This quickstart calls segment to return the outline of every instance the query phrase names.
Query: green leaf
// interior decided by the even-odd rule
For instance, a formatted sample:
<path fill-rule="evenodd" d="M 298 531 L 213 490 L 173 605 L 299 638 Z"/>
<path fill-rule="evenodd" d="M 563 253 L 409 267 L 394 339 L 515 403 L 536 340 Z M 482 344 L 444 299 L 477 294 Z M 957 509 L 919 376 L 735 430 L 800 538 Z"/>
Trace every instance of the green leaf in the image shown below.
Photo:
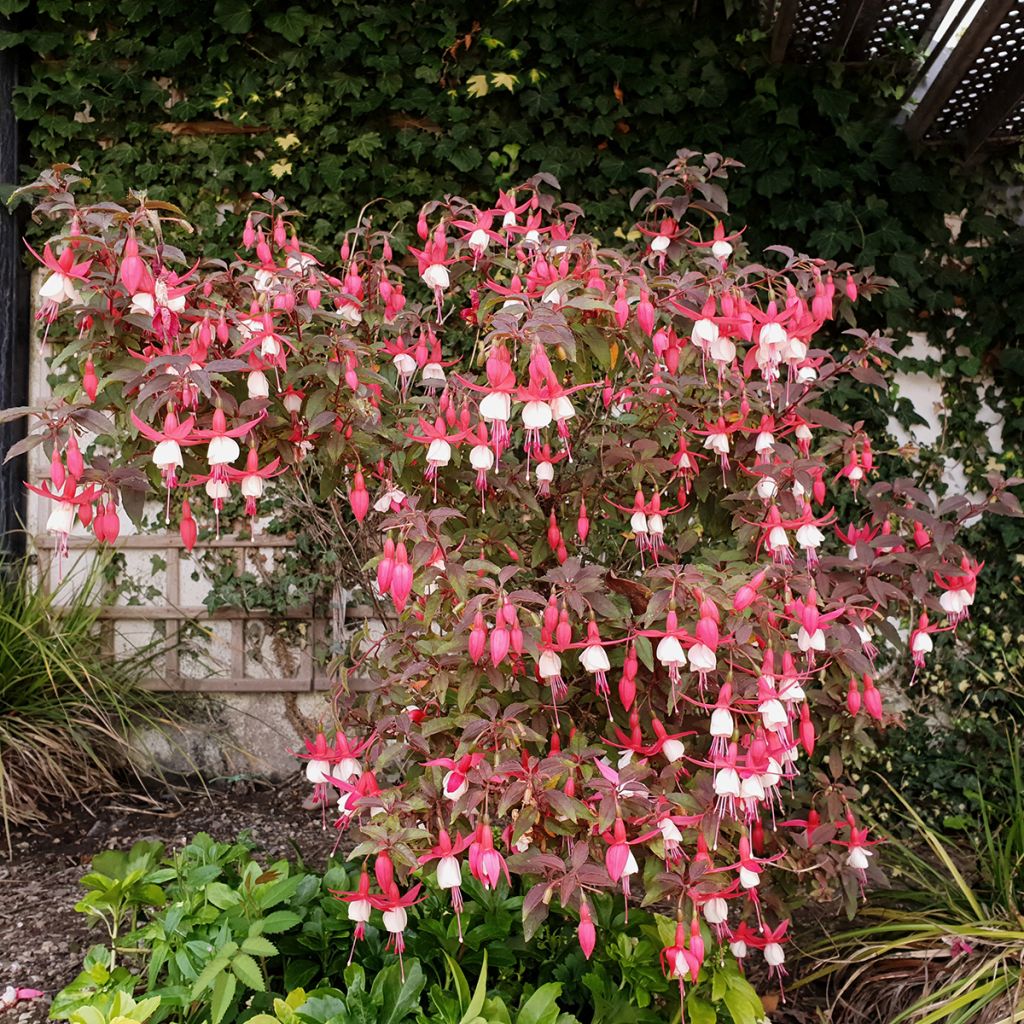
<path fill-rule="evenodd" d="M 256 956 L 273 956 L 278 954 L 278 948 L 266 938 L 257 935 L 246 938 L 241 944 L 241 949 L 246 953 Z"/>
<path fill-rule="evenodd" d="M 311 19 L 300 7 L 292 6 L 285 13 L 269 15 L 265 20 L 267 27 L 273 31 L 278 33 L 293 44 L 299 43 L 304 35 Z"/>
<path fill-rule="evenodd" d="M 251 29 L 251 14 L 252 6 L 249 0 L 217 0 L 214 6 L 214 20 L 226 31 L 233 34 L 245 34 Z"/>
<path fill-rule="evenodd" d="M 716 1024 L 718 1018 L 717 1013 L 713 1005 L 692 992 L 686 998 L 687 1021 L 691 1024 Z"/>
<path fill-rule="evenodd" d="M 469 985 L 464 973 L 456 961 L 446 951 L 442 951 L 446 961 L 454 983 L 459 1001 L 459 1006 L 464 1014 L 471 1000 Z"/>
<path fill-rule="evenodd" d="M 635 640 L 635 647 L 638 658 L 650 673 L 654 671 L 654 654 L 651 642 L 647 637 L 641 636 L 637 636 Z"/>
<path fill-rule="evenodd" d="M 224 1017 L 234 996 L 237 985 L 235 976 L 230 973 L 224 972 L 219 974 L 213 988 L 211 1003 L 211 1024 L 219 1024 Z"/>
<path fill-rule="evenodd" d="M 724 995 L 724 1001 L 735 1024 L 754 1024 L 762 1019 L 764 1015 L 763 1005 L 755 990 L 740 974 L 728 974 L 728 988 Z"/>
<path fill-rule="evenodd" d="M 229 959 L 224 956 L 219 956 L 206 965 L 197 978 L 192 989 L 192 996 L 193 1000 L 197 999 L 214 981 L 229 964 Z"/>
<path fill-rule="evenodd" d="M 302 922 L 302 917 L 293 911 L 279 910 L 271 913 L 262 918 L 263 933 L 276 934 L 289 930 Z"/>
<path fill-rule="evenodd" d="M 482 1010 L 487 990 L 487 952 L 485 948 L 479 976 L 477 982 L 472 999 L 463 1016 L 460 1024 L 467 1024 L 478 1016 Z"/>
<path fill-rule="evenodd" d="M 381 971 L 375 979 L 370 993 L 380 1004 L 380 1013 L 377 1024 L 398 1024 L 419 1005 L 419 997 L 426 983 L 425 977 L 418 961 L 413 961 L 407 967 L 404 981 L 401 980 L 400 966 L 394 963 Z"/>
<path fill-rule="evenodd" d="M 231 962 L 231 969 L 236 977 L 249 988 L 258 991 L 265 991 L 266 987 L 262 971 L 254 959 L 246 953 L 238 953 Z"/>
<path fill-rule="evenodd" d="M 555 1024 L 559 1015 L 557 999 L 561 992 L 561 983 L 551 982 L 540 986 L 530 997 L 520 1010 L 516 1020 L 516 1024 Z"/>

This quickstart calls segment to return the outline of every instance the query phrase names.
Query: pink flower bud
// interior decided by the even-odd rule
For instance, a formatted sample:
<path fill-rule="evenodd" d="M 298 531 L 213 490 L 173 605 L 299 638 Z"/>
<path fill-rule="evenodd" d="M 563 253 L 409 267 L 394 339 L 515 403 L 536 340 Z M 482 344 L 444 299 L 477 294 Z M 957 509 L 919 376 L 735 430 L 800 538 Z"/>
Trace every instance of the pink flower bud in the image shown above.
<path fill-rule="evenodd" d="M 846 701 L 848 713 L 855 718 L 861 709 L 861 696 L 856 678 L 851 677 L 849 681 Z"/>
<path fill-rule="evenodd" d="M 587 960 L 591 958 L 596 942 L 596 931 L 587 902 L 583 901 L 580 908 L 580 919 L 577 932 L 580 946 Z"/>
<path fill-rule="evenodd" d="M 362 523 L 368 513 L 369 505 L 369 494 L 365 486 L 364 476 L 361 471 L 357 471 L 354 476 L 353 486 L 349 493 L 350 506 L 357 522 Z"/>

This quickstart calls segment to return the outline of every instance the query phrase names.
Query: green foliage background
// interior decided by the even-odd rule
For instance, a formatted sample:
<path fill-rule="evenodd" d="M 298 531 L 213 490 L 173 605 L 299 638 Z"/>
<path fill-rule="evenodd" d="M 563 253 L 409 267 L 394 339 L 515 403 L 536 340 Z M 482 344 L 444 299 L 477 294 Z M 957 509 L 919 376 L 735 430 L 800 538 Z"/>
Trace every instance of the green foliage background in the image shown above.
<path fill-rule="evenodd" d="M 1011 152 L 966 171 L 948 148 L 913 149 L 894 122 L 914 56 L 900 50 L 868 67 L 773 65 L 752 1 L 599 0 L 576 6 L 555 0 L 366 2 L 339 0 L 300 5 L 254 0 L 0 0 L 0 47 L 21 51 L 26 66 L 15 107 L 27 127 L 31 158 L 23 178 L 56 161 L 79 161 L 96 196 L 122 198 L 133 187 L 186 208 L 211 251 L 233 244 L 249 193 L 274 187 L 308 216 L 307 237 L 334 245 L 363 204 L 378 199 L 379 219 L 410 225 L 420 203 L 449 191 L 486 200 L 541 169 L 556 174 L 569 201 L 586 201 L 588 231 L 629 230 L 628 197 L 641 183 L 640 168 L 663 165 L 679 147 L 718 151 L 743 160 L 729 193 L 752 250 L 780 241 L 877 270 L 897 283 L 868 309 L 869 327 L 886 324 L 900 336 L 922 330 L 940 355 L 905 367 L 943 377 L 951 402 L 941 441 L 920 457 L 921 479 L 941 491 L 945 458 L 960 459 L 974 480 L 994 466 L 1018 473 L 1023 419 L 1024 240 L 1007 187 L 1018 179 Z M 923 800 L 952 792 L 953 809 L 980 762 L 974 726 L 981 717 L 996 733 L 1020 711 L 1004 685 L 980 685 L 971 663 L 997 656 L 1024 631 L 1020 592 L 1021 521 L 1002 520 L 978 529 L 974 545 L 989 562 L 979 599 L 990 638 L 967 661 L 963 645 L 936 667 L 920 699 L 942 705 L 944 731 L 925 726 L 912 748 L 896 742 L 896 766 Z M 894 396 L 839 395 L 880 430 L 893 412 L 905 423 L 919 421 L 918 412 Z M 985 397 L 1003 416 L 1004 453 L 994 456 L 978 428 L 979 403 Z M 965 712 L 957 710 L 965 680 L 976 703 Z M 958 235 L 946 224 L 948 214 L 964 216 Z M 1009 690 L 1021 688 L 1021 671 L 1014 669 Z"/>

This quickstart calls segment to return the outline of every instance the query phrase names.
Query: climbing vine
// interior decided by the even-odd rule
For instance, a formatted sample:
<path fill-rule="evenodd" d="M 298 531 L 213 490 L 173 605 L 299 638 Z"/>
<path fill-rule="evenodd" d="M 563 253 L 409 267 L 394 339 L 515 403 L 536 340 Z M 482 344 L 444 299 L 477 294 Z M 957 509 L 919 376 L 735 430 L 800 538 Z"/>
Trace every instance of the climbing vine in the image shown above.
<path fill-rule="evenodd" d="M 0 47 L 21 53 L 24 69 L 14 102 L 30 143 L 25 181 L 52 163 L 78 161 L 93 196 L 118 197 L 137 187 L 189 210 L 210 251 L 226 249 L 252 193 L 273 188 L 307 215 L 303 236 L 329 249 L 362 206 L 412 239 L 418 205 L 436 195 L 490 196 L 544 168 L 558 177 L 564 201 L 587 199 L 587 230 L 609 238 L 632 229 L 628 203 L 644 166 L 660 166 L 681 146 L 742 155 L 745 167 L 733 174 L 730 198 L 753 252 L 779 238 L 798 238 L 806 251 L 871 269 L 894 282 L 866 312 L 868 330 L 884 323 L 895 332 L 898 351 L 916 331 L 928 341 L 904 367 L 943 380 L 947 403 L 940 440 L 915 455 L 922 482 L 940 490 L 951 459 L 962 465 L 972 484 L 994 469 L 1017 473 L 1024 417 L 1022 334 L 1024 327 L 1024 239 L 1004 186 L 1016 176 L 1010 161 L 994 156 L 976 169 L 961 168 L 951 150 L 914 151 L 895 121 L 914 56 L 901 53 L 866 67 L 774 65 L 753 2 L 679 4 L 663 0 L 594 0 L 582 15 L 555 1 L 463 3 L 326 2 L 301 6 L 273 0 L 215 0 L 198 13 L 189 0 L 0 0 Z M 1021 566 L 1001 555 L 1024 541 L 1019 520 L 999 519 L 980 530 L 972 545 L 991 564 L 982 581 L 998 635 L 1022 633 L 1019 602 L 999 600 L 1019 586 Z M 871 429 L 921 421 L 920 411 L 895 394 L 837 393 L 836 402 L 859 403 Z M 992 451 L 977 424 L 984 404 L 995 410 L 1003 451 Z"/>

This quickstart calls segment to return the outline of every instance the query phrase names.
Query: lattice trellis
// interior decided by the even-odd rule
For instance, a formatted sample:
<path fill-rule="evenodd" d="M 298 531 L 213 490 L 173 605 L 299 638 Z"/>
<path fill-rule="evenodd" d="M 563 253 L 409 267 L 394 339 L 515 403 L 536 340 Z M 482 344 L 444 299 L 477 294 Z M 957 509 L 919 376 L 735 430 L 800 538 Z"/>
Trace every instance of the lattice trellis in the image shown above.
<path fill-rule="evenodd" d="M 908 94 L 912 97 L 906 108 L 906 130 L 911 139 L 935 142 L 956 141 L 971 155 L 987 141 L 1016 138 L 1024 134 L 1024 1 L 1004 0 L 777 0 L 762 4 L 761 12 L 772 28 L 771 59 L 813 61 L 836 59 L 856 63 L 890 55 L 907 45 L 925 55 L 923 61 L 907 65 Z"/>
<path fill-rule="evenodd" d="M 1024 4 L 1011 9 L 994 30 L 988 41 L 964 72 L 962 77 L 940 110 L 929 128 L 926 138 L 935 139 L 963 133 L 986 102 L 1003 81 L 1005 77 L 1024 57 Z"/>
<path fill-rule="evenodd" d="M 301 606 L 281 615 L 230 607 L 211 612 L 200 602 L 207 585 L 190 579 L 202 569 L 175 535 L 130 535 L 119 540 L 115 548 L 125 556 L 128 574 L 162 592 L 162 599 L 142 601 L 129 595 L 101 611 L 107 643 L 113 654 L 157 644 L 159 651 L 148 686 L 159 690 L 221 692 L 309 692 L 329 690 L 334 683 L 323 668 L 331 641 L 332 626 L 326 611 Z M 70 595 L 79 579 L 90 571 L 97 549 L 84 537 L 72 537 L 67 561 L 62 565 L 57 558 L 52 537 L 43 534 L 34 540 L 40 560 L 40 583 L 51 589 L 61 584 Z M 197 544 L 196 550 L 219 548 L 235 560 L 239 574 L 249 569 L 254 558 L 272 557 L 290 544 L 286 538 L 267 536 L 254 539 L 224 538 Z M 343 622 L 354 627 L 374 617 L 373 608 L 359 605 L 345 608 Z M 160 568 L 143 575 L 155 562 Z"/>
<path fill-rule="evenodd" d="M 781 60 L 786 53 L 803 61 L 814 61 L 838 56 L 845 60 L 860 61 L 882 56 L 903 44 L 920 45 L 940 11 L 948 5 L 949 0 L 781 0 L 773 8 L 776 36 L 773 48 L 776 59 Z"/>

